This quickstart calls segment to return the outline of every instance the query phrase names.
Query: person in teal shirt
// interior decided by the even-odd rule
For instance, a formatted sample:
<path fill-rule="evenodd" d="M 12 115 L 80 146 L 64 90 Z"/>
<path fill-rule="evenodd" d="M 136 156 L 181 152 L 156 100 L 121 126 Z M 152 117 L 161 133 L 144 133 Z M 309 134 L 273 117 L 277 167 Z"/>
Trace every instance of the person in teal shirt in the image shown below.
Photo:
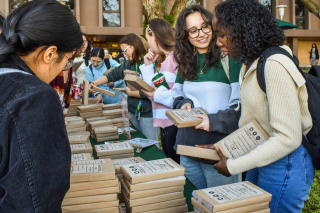
<path fill-rule="evenodd" d="M 91 54 L 91 59 L 90 59 L 92 66 L 91 65 L 86 68 L 86 79 L 90 82 L 92 82 L 102 77 L 104 72 L 108 70 L 107 66 L 104 60 L 104 53 L 104 49 L 100 47 L 94 47 Z M 126 88 L 125 82 L 122 80 L 118 81 L 100 85 L 98 87 L 115 93 L 116 95 L 115 97 L 111 97 L 104 94 L 98 93 L 94 93 L 94 103 L 100 103 L 102 100 L 104 104 L 121 103 L 120 95 L 122 94 L 126 97 L 126 93 L 116 91 L 111 88 Z M 116 67 L 120 65 L 118 62 L 110 58 L 111 59 L 105 59 L 105 60 L 109 60 L 110 67 Z"/>

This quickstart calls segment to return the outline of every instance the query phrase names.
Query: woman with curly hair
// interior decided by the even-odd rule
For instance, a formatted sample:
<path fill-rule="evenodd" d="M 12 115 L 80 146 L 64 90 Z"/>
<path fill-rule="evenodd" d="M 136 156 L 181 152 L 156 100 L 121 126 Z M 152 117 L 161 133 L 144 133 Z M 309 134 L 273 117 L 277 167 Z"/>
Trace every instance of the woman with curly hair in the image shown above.
<path fill-rule="evenodd" d="M 240 128 L 255 118 L 271 138 L 245 155 L 235 159 L 228 159 L 217 149 L 221 161 L 214 166 L 220 173 L 226 176 L 235 175 L 248 171 L 246 179 L 272 194 L 270 205 L 271 212 L 301 212 L 313 182 L 314 170 L 311 157 L 302 144 L 302 134 L 306 135 L 312 127 L 312 119 L 308 109 L 308 97 L 305 80 L 291 59 L 281 54 L 275 54 L 268 58 L 265 65 L 265 73 L 266 93 L 261 90 L 257 80 L 257 66 L 260 56 L 267 48 L 279 46 L 292 54 L 291 49 L 284 44 L 285 36 L 274 18 L 267 9 L 255 0 L 229 0 L 218 5 L 215 9 L 215 17 L 213 21 L 213 27 L 218 37 L 217 44 L 230 58 L 236 58 L 241 55 L 243 64 L 240 73 L 240 82 L 241 116 L 239 123 Z"/>
<path fill-rule="evenodd" d="M 239 86 L 238 81 L 241 64 L 238 60 L 230 59 L 226 57 L 221 58 L 220 48 L 216 46 L 216 39 L 214 31 L 212 29 L 212 13 L 197 5 L 184 9 L 177 20 L 176 29 L 176 41 L 175 45 L 174 58 L 178 65 L 178 74 L 172 90 L 172 95 L 174 99 L 173 109 L 186 109 L 190 110 L 195 107 L 201 107 L 211 114 L 207 115 L 194 115 L 203 120 L 198 126 L 179 129 L 176 140 L 176 144 L 191 146 L 215 143 L 219 141 L 238 128 L 238 124 L 239 114 L 233 109 L 237 108 L 239 99 Z M 203 162 L 196 158 L 180 155 L 180 163 L 185 169 L 185 174 L 198 189 L 217 186 L 236 182 L 240 181 L 242 175 L 238 175 L 227 178 L 219 174 L 213 167 L 213 163 Z"/>

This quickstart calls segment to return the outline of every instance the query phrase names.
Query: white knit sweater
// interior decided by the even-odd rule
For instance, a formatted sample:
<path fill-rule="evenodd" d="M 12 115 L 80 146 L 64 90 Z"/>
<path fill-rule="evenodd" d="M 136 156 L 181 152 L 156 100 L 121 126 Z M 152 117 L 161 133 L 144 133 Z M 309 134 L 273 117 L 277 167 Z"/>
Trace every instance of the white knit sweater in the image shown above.
<path fill-rule="evenodd" d="M 305 80 L 293 62 L 287 57 L 278 53 L 268 58 L 265 68 L 266 94 L 261 90 L 257 81 L 256 71 L 259 58 L 253 63 L 246 73 L 246 65 L 243 65 L 240 74 L 240 98 L 242 106 L 241 117 L 239 123 L 240 128 L 255 118 L 270 137 L 268 141 L 257 147 L 246 155 L 236 159 L 227 159 L 227 166 L 230 174 L 234 175 L 257 167 L 261 167 L 272 163 L 288 155 L 300 146 L 302 141 L 302 134 L 306 135 L 312 127 L 312 119 L 308 109 L 308 96 L 305 84 Z M 286 46 L 280 46 L 283 48 L 292 54 L 290 48 Z"/>

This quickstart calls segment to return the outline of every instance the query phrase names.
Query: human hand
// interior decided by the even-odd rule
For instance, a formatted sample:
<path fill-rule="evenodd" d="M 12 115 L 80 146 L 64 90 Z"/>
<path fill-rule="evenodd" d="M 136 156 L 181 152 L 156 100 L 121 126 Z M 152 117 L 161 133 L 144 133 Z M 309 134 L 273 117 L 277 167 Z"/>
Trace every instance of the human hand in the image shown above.
<path fill-rule="evenodd" d="M 144 90 L 141 91 L 145 94 L 146 94 L 147 97 L 151 100 L 153 100 L 154 96 L 155 90 L 152 92 L 148 92 Z"/>
<path fill-rule="evenodd" d="M 210 149 L 215 150 L 214 144 L 206 144 L 204 145 L 195 145 L 195 147 L 202 148 Z M 205 159 L 199 158 L 201 162 L 209 164 L 213 164 L 217 162 L 217 161 Z"/>
<path fill-rule="evenodd" d="M 114 82 L 109 82 L 111 83 L 107 83 L 107 84 L 110 88 L 114 87 Z"/>
<path fill-rule="evenodd" d="M 188 102 L 184 104 L 181 108 L 182 109 L 187 109 L 190 113 L 191 111 L 191 103 Z"/>
<path fill-rule="evenodd" d="M 103 98 L 101 94 L 98 94 L 94 100 L 93 101 L 94 104 L 97 104 L 103 101 Z"/>
<path fill-rule="evenodd" d="M 218 173 L 223 175 L 227 177 L 230 177 L 231 175 L 228 170 L 227 166 L 227 162 L 228 158 L 222 153 L 220 148 L 218 147 L 216 147 L 217 154 L 219 155 L 220 159 L 220 161 L 218 163 L 214 165 L 214 170 L 215 168 L 218 172 Z"/>
<path fill-rule="evenodd" d="M 198 125 L 194 128 L 197 129 L 202 129 L 208 131 L 209 131 L 210 125 L 210 124 L 209 120 L 208 115 L 204 114 L 197 114 L 199 115 L 194 115 L 194 117 L 199 118 L 203 119 L 202 120 L 202 122 Z"/>
<path fill-rule="evenodd" d="M 151 49 L 151 47 L 148 52 L 144 57 L 144 62 L 146 66 L 152 64 L 152 62 L 156 61 L 157 59 L 160 55 L 161 54 L 157 54 L 155 55 L 154 53 Z"/>
<path fill-rule="evenodd" d="M 91 89 L 96 86 L 97 85 L 95 85 L 92 83 L 90 83 L 89 86 L 89 93 L 93 94 L 94 93 L 96 92 Z"/>
<path fill-rule="evenodd" d="M 74 167 L 74 165 L 72 161 L 71 162 L 71 167 Z"/>

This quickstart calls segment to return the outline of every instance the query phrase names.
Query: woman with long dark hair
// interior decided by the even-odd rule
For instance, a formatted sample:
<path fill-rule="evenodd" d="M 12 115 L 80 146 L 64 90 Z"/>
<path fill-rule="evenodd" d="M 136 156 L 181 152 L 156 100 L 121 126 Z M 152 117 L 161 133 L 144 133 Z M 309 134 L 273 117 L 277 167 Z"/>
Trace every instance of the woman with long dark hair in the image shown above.
<path fill-rule="evenodd" d="M 242 127 L 255 118 L 270 137 L 267 141 L 252 150 L 247 154 L 236 159 L 228 159 L 217 149 L 221 161 L 214 166 L 221 174 L 228 176 L 248 171 L 246 179 L 272 194 L 270 205 L 271 212 L 301 212 L 313 182 L 314 174 L 314 169 L 311 156 L 302 144 L 302 137 L 308 133 L 312 127 L 312 119 L 308 109 L 308 97 L 305 80 L 291 59 L 281 54 L 276 54 L 269 57 L 266 62 L 264 71 L 266 88 L 266 93 L 260 88 L 257 78 L 257 65 L 261 55 L 265 50 L 271 47 L 281 47 L 292 55 L 292 52 L 288 46 L 284 45 L 285 35 L 270 12 L 263 6 L 255 0 L 229 0 L 218 5 L 215 9 L 215 18 L 212 25 L 218 36 L 217 45 L 231 58 L 242 56 L 243 65 L 240 74 L 241 84 L 240 95 L 242 108 L 239 126 Z"/>
<path fill-rule="evenodd" d="M 192 146 L 199 145 L 216 143 L 232 132 L 237 129 L 239 116 L 236 110 L 239 100 L 239 85 L 238 80 L 241 63 L 237 60 L 221 57 L 220 48 L 215 45 L 216 36 L 212 28 L 212 13 L 200 6 L 195 5 L 185 9 L 180 15 L 176 24 L 176 41 L 175 45 L 174 58 L 178 65 L 178 75 L 172 90 L 172 95 L 174 99 L 173 108 L 178 109 L 186 109 L 190 110 L 195 107 L 201 107 L 207 111 L 210 115 L 198 115 L 194 116 L 202 119 L 202 123 L 195 127 L 180 128 L 177 135 L 176 144 Z M 239 175 L 227 178 L 220 174 L 213 168 L 213 164 L 204 162 L 196 158 L 180 155 L 180 163 L 185 169 L 185 174 L 198 189 L 217 186 L 240 181 L 242 177 Z"/>
<path fill-rule="evenodd" d="M 310 58 L 309 56 L 310 60 L 308 61 L 310 61 L 310 65 L 312 66 L 314 65 L 318 65 L 319 55 L 318 49 L 316 43 L 314 43 L 313 42 L 312 47 L 310 51 Z"/>
<path fill-rule="evenodd" d="M 15 212 L 19 213 L 44 212 L 61 212 L 61 203 L 70 186 L 70 174 L 71 152 L 62 110 L 57 92 L 48 84 L 57 76 L 70 61 L 75 51 L 81 47 L 83 43 L 80 27 L 76 19 L 68 8 L 53 0 L 36 0 L 27 2 L 9 14 L 4 22 L 0 36 L 0 127 L 0 148 L 1 152 L 0 159 L 0 212 Z"/>
<path fill-rule="evenodd" d="M 172 109 L 173 101 L 171 90 L 175 81 L 177 73 L 176 64 L 173 57 L 173 50 L 175 43 L 175 33 L 169 22 L 163 19 L 157 18 L 150 21 L 146 29 L 146 36 L 148 43 L 151 48 L 144 58 L 144 65 L 140 66 L 143 78 L 147 82 L 152 86 L 154 86 L 152 79 L 157 73 L 152 62 L 156 63 L 158 58 L 158 64 L 160 64 L 159 71 L 164 76 L 169 88 L 162 85 L 158 88 L 156 86 L 154 92 L 143 92 L 152 100 L 153 118 L 153 125 L 160 128 L 161 141 L 164 152 L 166 156 L 171 158 L 178 163 L 180 162 L 180 156 L 176 154 L 176 152 L 173 147 L 175 144 L 176 136 L 178 129 L 170 119 L 166 117 L 165 113 L 167 109 Z M 159 56 L 164 55 L 164 61 L 160 61 Z"/>
<path fill-rule="evenodd" d="M 132 33 L 125 36 L 121 39 L 119 43 L 122 50 L 125 56 L 129 59 L 119 66 L 114 69 L 106 76 L 104 76 L 92 82 L 91 86 L 96 86 L 110 82 L 116 81 L 120 80 L 124 78 L 123 70 L 131 70 L 136 71 L 139 76 L 142 77 L 140 71 L 139 66 L 143 64 L 143 56 L 147 53 L 147 49 L 145 48 L 144 43 L 138 35 Z M 149 139 L 158 140 L 159 128 L 153 126 L 152 110 L 152 106 L 151 102 L 147 96 L 143 92 L 135 91 L 137 90 L 132 91 L 129 87 L 126 87 L 126 93 L 128 96 L 128 107 L 129 115 L 131 123 Z"/>

